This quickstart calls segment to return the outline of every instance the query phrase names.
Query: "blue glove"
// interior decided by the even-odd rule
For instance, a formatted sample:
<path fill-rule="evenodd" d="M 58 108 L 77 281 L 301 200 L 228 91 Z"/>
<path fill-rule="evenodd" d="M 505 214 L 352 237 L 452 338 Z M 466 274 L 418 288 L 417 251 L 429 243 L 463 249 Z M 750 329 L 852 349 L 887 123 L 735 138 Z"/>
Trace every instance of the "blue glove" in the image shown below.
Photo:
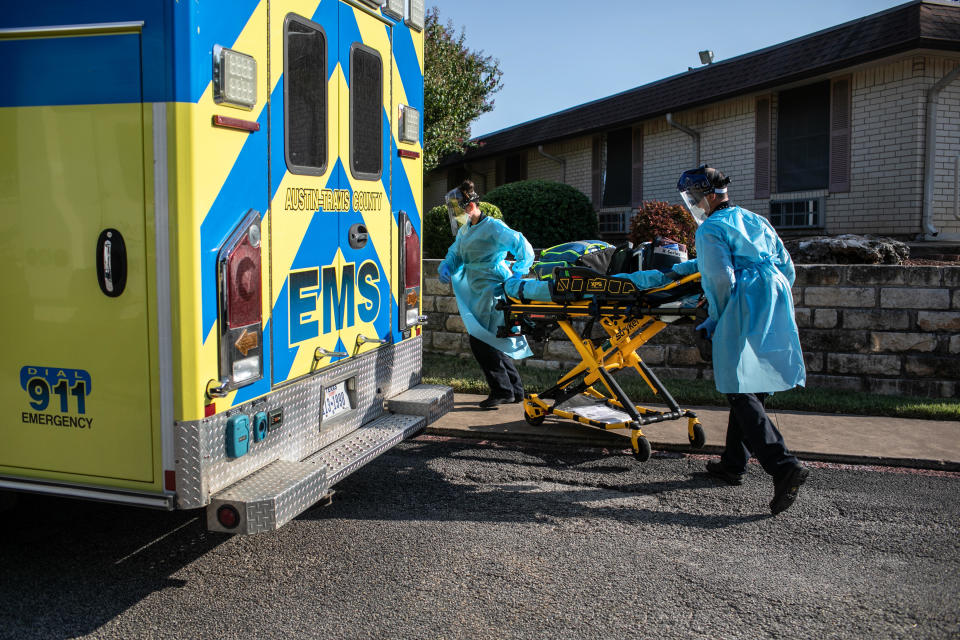
<path fill-rule="evenodd" d="M 704 322 L 697 326 L 696 326 L 695 330 L 697 331 L 704 330 L 707 339 L 712 339 L 717 323 L 717 321 L 712 318 L 708 317 Z"/>
<path fill-rule="evenodd" d="M 697 272 L 698 269 L 697 260 L 695 259 L 690 260 L 675 264 L 671 268 L 672 272 L 682 277 L 691 275 Z"/>
<path fill-rule="evenodd" d="M 451 280 L 451 272 L 449 267 L 446 262 L 441 262 L 438 269 L 438 278 L 441 283 L 446 284 L 450 284 Z"/>

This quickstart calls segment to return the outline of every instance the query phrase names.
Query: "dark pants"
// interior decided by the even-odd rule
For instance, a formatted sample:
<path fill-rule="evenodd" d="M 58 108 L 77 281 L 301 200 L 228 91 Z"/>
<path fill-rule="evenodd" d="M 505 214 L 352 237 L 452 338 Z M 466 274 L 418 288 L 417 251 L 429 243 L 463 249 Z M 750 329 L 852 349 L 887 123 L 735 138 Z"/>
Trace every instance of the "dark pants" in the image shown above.
<path fill-rule="evenodd" d="M 512 358 L 496 348 L 470 335 L 470 343 L 471 349 L 484 374 L 491 391 L 491 395 L 498 397 L 508 397 L 521 398 L 525 395 L 522 382 Z"/>
<path fill-rule="evenodd" d="M 798 463 L 798 459 L 789 452 L 780 432 L 766 414 L 763 404 L 768 394 L 726 394 L 731 407 L 729 416 L 725 450 L 721 456 L 721 461 L 734 472 L 745 472 L 749 457 L 753 454 L 767 473 L 778 479 Z"/>

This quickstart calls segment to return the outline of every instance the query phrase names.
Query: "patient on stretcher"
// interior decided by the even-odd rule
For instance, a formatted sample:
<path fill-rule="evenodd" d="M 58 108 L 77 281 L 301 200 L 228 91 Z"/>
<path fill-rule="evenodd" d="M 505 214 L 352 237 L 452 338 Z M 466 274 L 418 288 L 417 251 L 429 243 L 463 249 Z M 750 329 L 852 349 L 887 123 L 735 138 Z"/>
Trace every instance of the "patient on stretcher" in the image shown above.
<path fill-rule="evenodd" d="M 629 280 L 641 291 L 663 287 L 680 278 L 697 273 L 696 259 L 675 264 L 666 272 L 657 269 L 636 271 L 631 273 L 609 274 L 609 278 L 620 278 Z M 515 277 L 507 280 L 504 284 L 504 289 L 508 297 L 525 300 L 548 302 L 552 301 L 551 282 L 547 280 L 525 279 Z M 588 292 L 584 297 L 593 297 Z"/>

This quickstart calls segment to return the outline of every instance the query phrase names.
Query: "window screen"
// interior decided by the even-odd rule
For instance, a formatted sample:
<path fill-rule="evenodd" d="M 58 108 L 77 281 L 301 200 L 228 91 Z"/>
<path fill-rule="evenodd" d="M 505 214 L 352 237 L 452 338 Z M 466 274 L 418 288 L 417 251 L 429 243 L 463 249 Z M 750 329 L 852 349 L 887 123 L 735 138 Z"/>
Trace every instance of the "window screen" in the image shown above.
<path fill-rule="evenodd" d="M 285 22 L 284 101 L 285 107 L 284 128 L 286 165 L 292 173 L 319 175 L 325 170 L 327 154 L 327 129 L 326 68 L 327 48 L 325 34 L 319 26 L 299 16 L 289 15 Z"/>
<path fill-rule="evenodd" d="M 351 50 L 350 79 L 350 105 L 351 113 L 350 138 L 351 142 L 350 157 L 352 174 L 357 178 L 371 180 L 380 178 L 382 162 L 382 115 L 383 107 L 382 84 L 382 66 L 380 56 L 376 51 L 355 43 Z"/>
<path fill-rule="evenodd" d="M 607 144 L 606 165 L 602 204 L 605 207 L 630 205 L 631 195 L 632 153 L 632 129 L 627 128 L 608 132 L 606 139 Z"/>
<path fill-rule="evenodd" d="M 789 201 L 771 201 L 770 206 L 770 220 L 774 227 L 779 229 L 786 228 L 822 227 L 822 221 L 821 214 L 823 202 L 820 198 Z"/>
<path fill-rule="evenodd" d="M 777 177 L 778 191 L 787 192 L 828 188 L 829 171 L 829 136 L 830 82 L 826 81 L 816 84 L 781 92 L 779 98 L 777 134 Z"/>

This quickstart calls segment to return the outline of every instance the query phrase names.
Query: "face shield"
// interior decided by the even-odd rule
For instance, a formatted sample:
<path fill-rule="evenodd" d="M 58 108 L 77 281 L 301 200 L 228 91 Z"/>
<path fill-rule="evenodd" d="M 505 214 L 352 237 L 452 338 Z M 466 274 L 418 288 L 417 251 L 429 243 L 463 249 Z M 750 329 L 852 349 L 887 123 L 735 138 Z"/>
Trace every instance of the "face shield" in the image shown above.
<path fill-rule="evenodd" d="M 467 216 L 463 206 L 461 206 L 461 193 L 458 188 L 454 188 L 445 195 L 445 201 L 452 234 L 456 237 L 459 228 L 466 225 L 467 221 Z"/>
<path fill-rule="evenodd" d="M 686 207 L 698 225 L 702 224 L 709 215 L 710 206 L 706 199 L 707 195 L 718 191 L 711 183 L 705 171 L 706 165 L 697 169 L 686 171 L 682 174 L 677 184 L 677 188 Z M 725 187 L 721 191 L 726 192 Z"/>
<path fill-rule="evenodd" d="M 686 191 L 681 191 L 680 194 L 686 207 L 691 214 L 698 225 L 702 224 L 707 219 L 707 204 L 705 201 L 706 194 L 700 192 L 696 190 L 688 190 Z"/>
<path fill-rule="evenodd" d="M 698 225 L 702 224 L 711 213 L 710 203 L 706 199 L 709 194 L 718 194 L 720 202 L 726 200 L 725 196 L 727 192 L 726 185 L 730 183 L 730 178 L 724 176 L 722 172 L 708 165 L 702 165 L 696 169 L 686 171 L 681 175 L 677 185 L 677 189 L 686 207 L 693 217 Z"/>

